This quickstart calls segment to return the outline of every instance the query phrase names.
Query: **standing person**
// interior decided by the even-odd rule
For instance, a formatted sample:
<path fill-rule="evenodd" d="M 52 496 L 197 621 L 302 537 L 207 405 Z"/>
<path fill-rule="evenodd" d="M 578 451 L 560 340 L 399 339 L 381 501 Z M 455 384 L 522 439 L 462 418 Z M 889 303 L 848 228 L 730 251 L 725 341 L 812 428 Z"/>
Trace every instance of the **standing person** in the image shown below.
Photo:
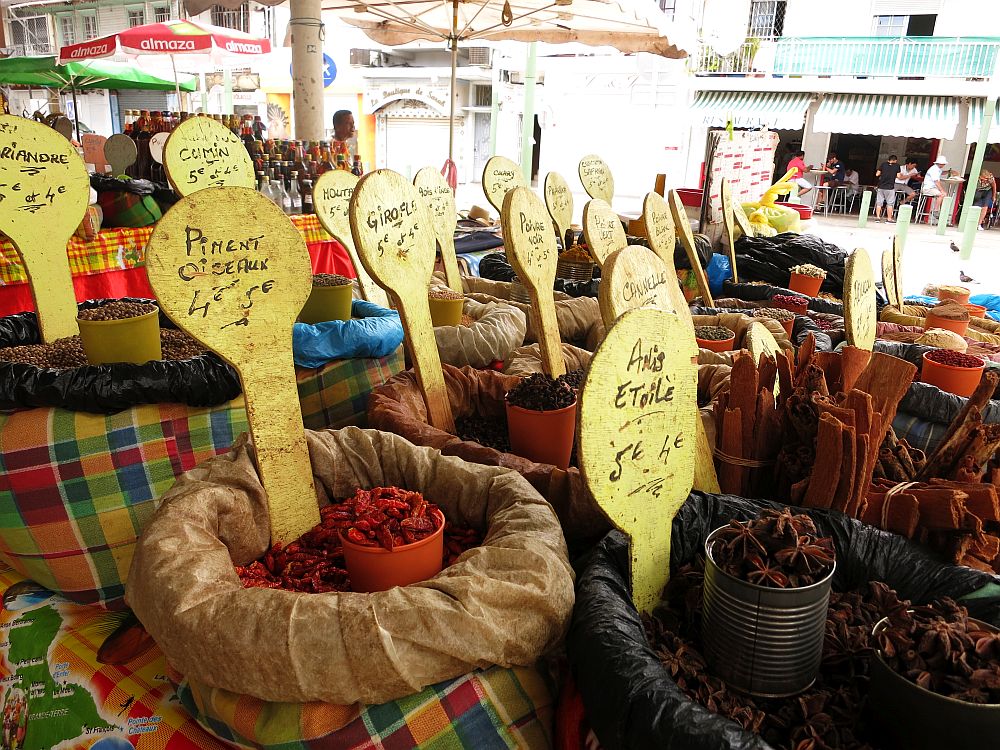
<path fill-rule="evenodd" d="M 939 155 L 925 173 L 924 180 L 921 189 L 921 195 L 931 199 L 931 222 L 937 222 L 943 198 L 946 193 L 943 183 L 943 169 L 948 163 L 946 157 Z"/>
<path fill-rule="evenodd" d="M 804 178 L 804 174 L 811 171 L 810 167 L 804 162 L 805 151 L 799 150 L 793 154 L 793 158 L 788 161 L 786 168 L 786 173 L 794 169 L 796 172 L 789 178 L 800 188 L 799 197 L 803 196 L 813 188 L 813 184 Z"/>
<path fill-rule="evenodd" d="M 904 193 L 903 204 L 909 204 L 913 199 L 916 194 L 915 190 L 910 185 L 911 180 L 921 178 L 915 160 L 908 158 L 905 163 L 899 170 L 899 172 L 895 179 L 895 190 Z"/>
<path fill-rule="evenodd" d="M 875 218 L 880 222 L 884 221 L 881 217 L 881 210 L 884 205 L 885 207 L 889 223 L 894 223 L 894 210 L 896 186 L 899 179 L 900 169 L 896 155 L 890 155 L 887 161 L 881 164 L 875 174 L 877 181 L 877 187 L 875 209 Z"/>
<path fill-rule="evenodd" d="M 996 180 L 991 172 L 983 168 L 977 182 L 974 198 L 973 205 L 981 208 L 978 230 L 983 232 L 987 216 L 991 208 L 995 205 L 997 192 Z"/>
<path fill-rule="evenodd" d="M 349 110 L 338 110 L 333 117 L 334 136 L 331 150 L 335 163 L 342 154 L 349 167 L 352 160 L 351 148 L 349 141 L 355 136 L 355 123 L 353 115 Z"/>
<path fill-rule="evenodd" d="M 831 191 L 845 183 L 846 171 L 844 164 L 838 158 L 836 152 L 831 152 L 828 157 L 825 167 L 825 172 L 828 173 L 824 183 Z M 823 205 L 823 203 L 818 196 L 816 204 L 817 208 Z"/>

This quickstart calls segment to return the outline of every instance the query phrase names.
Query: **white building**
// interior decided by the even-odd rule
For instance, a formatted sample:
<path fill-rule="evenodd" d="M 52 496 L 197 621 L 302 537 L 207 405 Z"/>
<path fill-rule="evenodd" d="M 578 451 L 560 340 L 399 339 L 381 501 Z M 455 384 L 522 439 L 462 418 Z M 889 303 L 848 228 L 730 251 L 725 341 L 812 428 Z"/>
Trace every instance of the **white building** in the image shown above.
<path fill-rule="evenodd" d="M 748 3 L 747 38 L 734 53 L 721 56 L 706 45 L 690 61 L 695 117 L 692 140 L 699 141 L 708 127 L 771 127 L 781 134 L 776 173 L 781 174 L 793 150 L 804 148 L 807 163 L 819 165 L 831 151 L 858 171 L 862 184 L 871 184 L 878 165 L 890 154 L 914 158 L 922 171 L 940 153 L 961 173 L 967 168 L 971 144 L 978 139 L 981 114 L 985 98 L 1000 95 L 1000 7 L 969 0 L 844 0 L 827 4 L 804 0 L 753 0 Z M 692 150 L 688 178 L 697 176 L 699 156 Z M 1000 152 L 987 152 L 988 167 L 1000 168 Z M 1000 141 L 999 127 L 990 135 L 990 143 Z"/>

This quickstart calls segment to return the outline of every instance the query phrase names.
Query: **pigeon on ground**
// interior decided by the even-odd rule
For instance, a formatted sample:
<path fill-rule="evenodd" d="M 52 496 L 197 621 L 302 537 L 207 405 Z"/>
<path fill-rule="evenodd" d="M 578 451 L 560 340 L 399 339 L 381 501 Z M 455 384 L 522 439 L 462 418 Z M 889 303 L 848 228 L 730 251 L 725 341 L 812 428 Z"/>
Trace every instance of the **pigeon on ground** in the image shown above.
<path fill-rule="evenodd" d="M 950 247 L 953 252 L 960 252 L 960 247 L 953 241 L 950 242 Z"/>
<path fill-rule="evenodd" d="M 972 277 L 967 275 L 962 271 L 960 269 L 960 281 L 965 283 L 969 283 L 975 281 Z"/>

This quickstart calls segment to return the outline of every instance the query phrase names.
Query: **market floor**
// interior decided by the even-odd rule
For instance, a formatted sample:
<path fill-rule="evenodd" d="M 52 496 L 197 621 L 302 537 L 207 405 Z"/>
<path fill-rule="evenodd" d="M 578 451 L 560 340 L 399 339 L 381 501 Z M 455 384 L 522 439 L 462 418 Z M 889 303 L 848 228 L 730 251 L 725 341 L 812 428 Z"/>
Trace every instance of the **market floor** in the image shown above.
<path fill-rule="evenodd" d="M 903 253 L 903 274 L 902 283 L 904 294 L 920 294 L 926 284 L 960 284 L 960 271 L 975 280 L 964 284 L 972 289 L 973 294 L 1000 293 L 1000 228 L 977 232 L 970 259 L 965 261 L 949 248 L 952 241 L 961 246 L 961 235 L 956 229 L 948 229 L 943 236 L 937 235 L 934 227 L 911 224 Z M 880 258 L 883 251 L 891 248 L 896 224 L 869 222 L 865 228 L 859 228 L 857 217 L 825 217 L 821 216 L 806 230 L 848 251 L 862 246 L 871 254 L 877 280 L 881 277 Z"/>

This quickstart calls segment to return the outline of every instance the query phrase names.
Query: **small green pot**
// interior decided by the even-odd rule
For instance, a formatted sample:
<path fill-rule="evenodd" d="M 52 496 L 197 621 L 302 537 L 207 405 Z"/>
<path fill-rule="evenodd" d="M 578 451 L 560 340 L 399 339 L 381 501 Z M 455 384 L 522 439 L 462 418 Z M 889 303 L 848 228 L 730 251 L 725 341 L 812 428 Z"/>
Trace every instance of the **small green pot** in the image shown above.
<path fill-rule="evenodd" d="M 351 315 L 353 296 L 353 284 L 344 284 L 337 286 L 314 286 L 311 293 L 299 315 L 299 320 L 304 323 L 313 324 L 336 320 L 346 321 L 351 319 Z"/>
<path fill-rule="evenodd" d="M 162 359 L 159 320 L 159 310 L 154 310 L 142 316 L 116 320 L 96 321 L 77 319 L 84 351 L 90 364 L 99 365 L 124 362 L 139 364 Z"/>

